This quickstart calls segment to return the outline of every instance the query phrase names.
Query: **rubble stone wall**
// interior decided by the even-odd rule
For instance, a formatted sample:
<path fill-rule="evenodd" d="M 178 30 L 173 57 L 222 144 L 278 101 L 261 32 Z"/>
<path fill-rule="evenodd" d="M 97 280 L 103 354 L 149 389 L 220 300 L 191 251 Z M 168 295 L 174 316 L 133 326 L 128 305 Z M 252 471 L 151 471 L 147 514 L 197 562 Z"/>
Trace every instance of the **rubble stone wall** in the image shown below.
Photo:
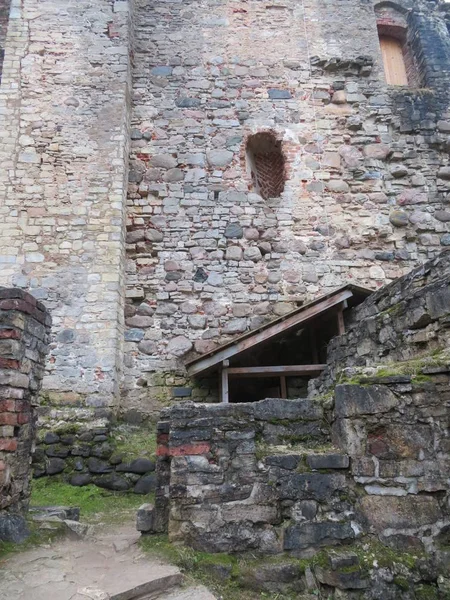
<path fill-rule="evenodd" d="M 365 302 L 349 312 L 346 334 L 333 339 L 328 346 L 327 368 L 319 378 L 312 382 L 314 389 L 322 393 L 327 392 L 342 375 L 349 377 L 366 367 L 379 367 L 378 371 L 374 368 L 373 374 L 383 369 L 385 375 L 399 375 L 416 371 L 420 373 L 434 372 L 435 368 L 448 361 L 448 350 L 450 346 L 450 252 L 445 251 L 437 257 L 370 296 Z M 366 375 L 371 372 L 368 368 Z"/>
<path fill-rule="evenodd" d="M 441 3 L 402 0 L 398 3 L 287 1 L 279 3 L 209 1 L 174 3 L 140 0 L 136 4 L 135 56 L 127 233 L 127 291 L 123 409 L 151 414 L 176 397 L 175 388 L 193 386 L 186 380 L 183 359 L 211 350 L 236 335 L 295 308 L 297 303 L 351 282 L 376 289 L 438 254 L 450 241 L 448 138 L 450 127 L 447 92 L 450 70 L 450 40 L 446 26 L 447 11 Z M 408 30 L 408 41 L 421 73 L 422 89 L 385 85 L 377 32 L 380 13 L 387 24 L 398 18 Z M 248 162 L 247 141 L 253 134 L 269 132 L 281 143 L 286 182 L 280 198 L 264 199 L 256 193 Z M 197 385 L 191 392 L 191 399 L 212 398 L 208 390 Z"/>
<path fill-rule="evenodd" d="M 17 289 L 11 289 L 0 287 L 0 517 L 4 515 L 4 511 L 19 512 L 27 508 L 30 488 L 31 470 L 31 455 L 35 440 L 36 418 L 36 408 L 44 371 L 45 359 L 48 348 L 51 321 L 50 316 L 44 305 L 29 294 Z M 2 539 L 4 522 L 0 522 L 0 539 Z"/>
<path fill-rule="evenodd" d="M 117 402 L 121 372 L 123 336 L 125 186 L 127 177 L 129 137 L 128 119 L 131 84 L 129 36 L 130 26 L 130 4 L 122 0 L 79 1 L 70 3 L 57 1 L 12 0 L 6 39 L 0 95 L 1 132 L 0 147 L 0 283 L 28 290 L 52 311 L 54 326 L 44 382 L 45 398 L 48 402 L 86 407 L 86 418 L 92 418 L 92 413 L 104 411 Z"/>

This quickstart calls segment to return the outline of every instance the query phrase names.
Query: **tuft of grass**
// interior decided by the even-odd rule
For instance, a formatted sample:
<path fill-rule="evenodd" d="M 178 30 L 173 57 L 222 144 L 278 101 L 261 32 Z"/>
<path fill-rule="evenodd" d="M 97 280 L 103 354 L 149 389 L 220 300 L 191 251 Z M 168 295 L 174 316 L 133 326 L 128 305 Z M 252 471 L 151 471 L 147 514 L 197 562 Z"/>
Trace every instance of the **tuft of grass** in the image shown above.
<path fill-rule="evenodd" d="M 31 506 L 59 505 L 64 506 L 79 506 L 82 520 L 96 521 L 105 520 L 112 522 L 122 518 L 127 514 L 131 515 L 142 503 L 151 501 L 150 494 L 145 496 L 124 492 L 111 492 L 92 485 L 77 487 L 53 478 L 43 478 L 32 481 Z"/>

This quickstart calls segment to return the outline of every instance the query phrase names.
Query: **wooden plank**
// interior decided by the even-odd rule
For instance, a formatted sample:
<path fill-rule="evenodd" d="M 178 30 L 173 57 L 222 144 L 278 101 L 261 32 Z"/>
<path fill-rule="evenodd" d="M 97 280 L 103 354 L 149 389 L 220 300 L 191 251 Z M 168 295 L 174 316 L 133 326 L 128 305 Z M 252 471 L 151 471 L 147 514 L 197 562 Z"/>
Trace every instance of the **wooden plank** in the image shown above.
<path fill-rule="evenodd" d="M 229 403 L 229 385 L 228 378 L 229 368 L 228 370 L 229 361 L 223 361 L 223 367 L 221 373 L 221 403 Z"/>
<path fill-rule="evenodd" d="M 187 369 L 188 374 L 192 376 L 202 372 L 238 354 L 272 338 L 316 316 L 322 312 L 338 305 L 353 295 L 350 290 L 346 289 L 339 293 L 287 318 L 281 322 L 277 322 L 263 330 L 224 348 L 216 353 L 190 365 Z"/>
<path fill-rule="evenodd" d="M 408 86 L 408 81 L 405 62 L 403 53 L 402 42 L 392 37 L 382 35 L 379 38 L 385 73 L 386 81 L 388 85 Z"/>
<path fill-rule="evenodd" d="M 290 365 L 255 367 L 230 367 L 227 371 L 229 376 L 252 377 L 295 376 L 301 376 L 319 373 L 324 370 L 327 365 L 325 364 L 316 364 L 314 365 Z"/>
<path fill-rule="evenodd" d="M 286 375 L 285 377 L 284 375 L 280 377 L 280 388 L 281 394 L 280 394 L 282 399 L 287 399 L 287 390 Z"/>

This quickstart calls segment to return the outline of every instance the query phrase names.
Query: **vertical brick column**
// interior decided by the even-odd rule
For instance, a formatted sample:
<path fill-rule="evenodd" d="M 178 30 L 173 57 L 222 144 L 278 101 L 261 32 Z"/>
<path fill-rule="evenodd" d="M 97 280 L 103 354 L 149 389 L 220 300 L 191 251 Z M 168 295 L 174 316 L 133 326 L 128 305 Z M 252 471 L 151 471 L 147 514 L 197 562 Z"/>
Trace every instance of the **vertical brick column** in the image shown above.
<path fill-rule="evenodd" d="M 44 364 L 49 338 L 51 319 L 44 305 L 29 294 L 21 290 L 0 287 L 0 539 L 8 539 L 9 523 L 10 516 L 19 513 L 27 508 L 29 496 L 31 471 L 31 453 L 34 442 L 36 425 L 35 408 L 44 370 Z"/>

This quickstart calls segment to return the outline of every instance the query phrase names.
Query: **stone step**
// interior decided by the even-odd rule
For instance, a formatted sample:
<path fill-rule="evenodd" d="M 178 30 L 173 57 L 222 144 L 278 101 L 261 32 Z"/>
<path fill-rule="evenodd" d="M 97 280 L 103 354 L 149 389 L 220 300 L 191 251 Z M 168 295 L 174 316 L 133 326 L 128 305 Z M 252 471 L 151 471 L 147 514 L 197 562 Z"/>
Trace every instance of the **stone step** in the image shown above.
<path fill-rule="evenodd" d="M 162 574 L 168 568 L 161 567 L 162 572 L 158 577 L 158 570 L 153 569 L 145 576 L 140 569 L 135 571 L 132 567 L 127 567 L 126 571 L 120 574 L 120 582 L 114 581 L 104 585 L 104 589 L 109 595 L 109 600 L 143 600 L 151 598 L 160 598 L 162 593 L 166 594 L 176 587 L 181 585 L 183 581 L 183 575 L 179 572 L 174 572 L 171 574 Z"/>
<path fill-rule="evenodd" d="M 216 600 L 216 597 L 204 586 L 197 586 L 181 589 L 176 589 L 170 592 L 155 597 L 159 600 Z M 152 600 L 155 596 L 148 596 L 141 599 L 143 600 Z"/>

